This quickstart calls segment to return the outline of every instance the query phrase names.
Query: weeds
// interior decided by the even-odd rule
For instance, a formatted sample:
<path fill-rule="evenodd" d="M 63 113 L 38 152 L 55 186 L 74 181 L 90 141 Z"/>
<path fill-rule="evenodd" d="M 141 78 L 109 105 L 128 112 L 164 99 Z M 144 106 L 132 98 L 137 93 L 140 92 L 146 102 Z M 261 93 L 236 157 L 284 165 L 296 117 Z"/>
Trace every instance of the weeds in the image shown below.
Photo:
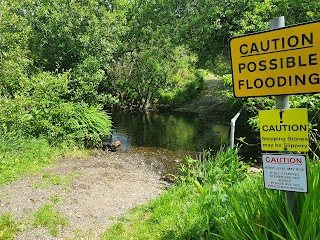
<path fill-rule="evenodd" d="M 53 206 L 49 204 L 45 204 L 47 205 L 42 206 L 38 211 L 34 213 L 34 220 L 33 225 L 36 226 L 46 227 L 50 229 L 50 234 L 54 235 L 52 236 L 57 236 L 58 234 L 59 227 L 63 227 L 67 226 L 67 219 L 61 216 L 59 212 L 53 210 Z"/>
<path fill-rule="evenodd" d="M 57 194 L 53 194 L 50 198 L 50 202 L 53 204 L 60 204 L 62 201 L 61 197 Z"/>
<path fill-rule="evenodd" d="M 53 209 L 54 205 L 59 203 L 62 201 L 58 195 L 53 195 L 49 200 L 53 203 L 44 205 L 37 210 L 33 215 L 33 217 L 24 219 L 20 221 L 16 221 L 12 215 L 8 214 L 3 214 L 0 219 L 0 240 L 4 240 L 13 239 L 21 232 L 22 232 L 26 229 L 37 227 L 48 227 L 50 234 L 56 237 L 58 234 L 59 228 L 67 226 L 68 222 L 66 218 L 61 216 L 59 212 Z"/>
<path fill-rule="evenodd" d="M 3 214 L 0 219 L 0 240 L 4 239 L 8 240 L 10 239 L 14 239 L 17 234 L 22 230 L 22 225 L 14 219 L 12 215 L 7 214 Z"/>

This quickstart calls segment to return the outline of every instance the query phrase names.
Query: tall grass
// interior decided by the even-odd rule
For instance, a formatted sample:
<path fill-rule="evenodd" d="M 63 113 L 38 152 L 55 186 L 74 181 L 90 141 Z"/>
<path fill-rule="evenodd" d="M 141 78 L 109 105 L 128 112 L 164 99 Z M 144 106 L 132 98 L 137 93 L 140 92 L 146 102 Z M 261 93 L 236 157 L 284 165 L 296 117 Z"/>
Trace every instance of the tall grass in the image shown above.
<path fill-rule="evenodd" d="M 295 210 L 293 215 L 289 209 L 285 192 L 270 190 L 265 190 L 262 184 L 262 179 L 254 179 L 248 178 L 240 184 L 237 185 L 227 191 L 230 201 L 228 205 L 228 212 L 224 222 L 220 221 L 220 233 L 219 237 L 223 239 L 283 239 L 295 239 L 299 240 L 316 239 L 320 239 L 320 211 L 318 207 L 320 203 L 319 190 L 320 165 L 319 161 L 308 162 L 308 171 L 309 193 L 295 193 Z"/>

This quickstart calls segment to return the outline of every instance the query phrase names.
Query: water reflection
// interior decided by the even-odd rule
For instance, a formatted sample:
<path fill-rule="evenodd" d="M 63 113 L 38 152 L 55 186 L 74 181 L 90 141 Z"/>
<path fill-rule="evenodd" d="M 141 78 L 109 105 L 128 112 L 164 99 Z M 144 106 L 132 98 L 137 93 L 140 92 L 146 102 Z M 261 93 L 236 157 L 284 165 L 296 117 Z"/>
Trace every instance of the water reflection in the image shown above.
<path fill-rule="evenodd" d="M 114 128 L 111 141 L 119 140 L 122 142 L 121 151 L 130 151 L 134 147 L 159 147 L 171 150 L 201 151 L 204 149 L 208 149 L 217 150 L 223 145 L 229 144 L 229 125 L 222 121 L 218 122 L 215 120 L 210 121 L 210 118 L 203 119 L 192 113 L 178 113 L 174 112 L 141 114 L 142 113 L 113 112 L 112 117 Z"/>

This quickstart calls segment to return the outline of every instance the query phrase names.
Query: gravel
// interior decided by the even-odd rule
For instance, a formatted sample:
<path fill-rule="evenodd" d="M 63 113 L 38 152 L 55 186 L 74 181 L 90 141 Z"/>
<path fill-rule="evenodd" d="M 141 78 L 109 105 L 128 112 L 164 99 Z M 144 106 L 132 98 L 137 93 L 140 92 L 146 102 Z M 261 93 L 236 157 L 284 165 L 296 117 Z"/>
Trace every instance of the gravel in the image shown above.
<path fill-rule="evenodd" d="M 34 213 L 41 207 L 47 204 L 53 205 L 55 210 L 67 219 L 67 226 L 59 228 L 59 232 L 57 237 L 52 236 L 49 229 L 44 227 L 33 227 L 29 226 L 15 238 L 18 239 L 100 239 L 101 234 L 114 222 L 121 216 L 137 205 L 141 205 L 158 196 L 169 183 L 160 180 L 162 173 L 160 164 L 150 165 L 150 156 L 146 155 L 141 150 L 129 152 L 106 152 L 100 151 L 94 156 L 88 158 L 64 159 L 54 164 L 48 169 L 34 176 L 29 176 L 4 186 L 0 186 L 0 216 L 5 213 L 13 215 L 18 222 L 33 218 Z M 55 177 L 63 181 L 53 181 Z"/>

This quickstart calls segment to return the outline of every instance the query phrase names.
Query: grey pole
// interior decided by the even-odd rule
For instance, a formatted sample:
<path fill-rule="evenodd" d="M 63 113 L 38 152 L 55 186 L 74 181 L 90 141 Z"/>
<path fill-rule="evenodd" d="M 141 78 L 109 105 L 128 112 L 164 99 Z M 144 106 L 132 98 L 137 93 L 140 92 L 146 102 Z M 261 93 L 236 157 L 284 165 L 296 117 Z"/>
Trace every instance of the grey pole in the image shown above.
<path fill-rule="evenodd" d="M 275 96 L 276 104 L 276 109 L 280 109 L 280 110 L 284 109 L 288 109 L 290 108 L 289 101 L 289 95 L 283 95 L 281 96 Z M 285 27 L 285 20 L 284 16 L 282 16 L 277 18 L 271 19 L 269 21 L 270 29 L 276 29 Z M 294 207 L 295 203 L 294 192 L 292 192 L 286 191 L 285 194 L 287 198 L 289 206 L 289 208 L 292 214 L 294 215 Z"/>
<path fill-rule="evenodd" d="M 289 95 L 284 95 L 282 96 L 277 96 L 275 97 L 276 101 L 276 109 L 288 109 L 290 108 L 289 103 Z M 281 28 L 285 27 L 285 20 L 284 16 L 282 16 L 277 18 L 271 19 L 269 20 L 270 30 L 275 29 Z"/>

